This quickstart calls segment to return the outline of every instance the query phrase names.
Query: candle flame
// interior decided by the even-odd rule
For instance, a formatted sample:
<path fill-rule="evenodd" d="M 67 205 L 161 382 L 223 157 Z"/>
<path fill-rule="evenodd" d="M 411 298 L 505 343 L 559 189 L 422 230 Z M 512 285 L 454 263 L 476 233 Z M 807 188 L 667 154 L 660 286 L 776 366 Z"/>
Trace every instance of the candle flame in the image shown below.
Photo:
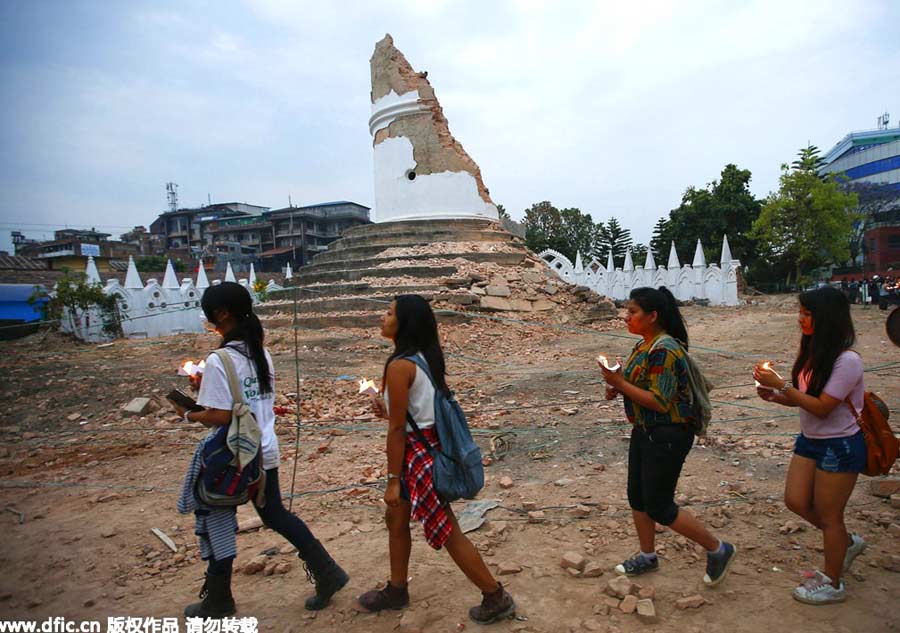
<path fill-rule="evenodd" d="M 193 376 L 202 373 L 205 368 L 205 361 L 201 361 L 196 364 L 193 361 L 189 360 L 179 366 L 178 374 L 184 376 Z"/>
<path fill-rule="evenodd" d="M 374 381 L 364 378 L 358 382 L 359 386 L 359 394 L 367 394 L 376 395 L 378 394 L 378 390 Z"/>

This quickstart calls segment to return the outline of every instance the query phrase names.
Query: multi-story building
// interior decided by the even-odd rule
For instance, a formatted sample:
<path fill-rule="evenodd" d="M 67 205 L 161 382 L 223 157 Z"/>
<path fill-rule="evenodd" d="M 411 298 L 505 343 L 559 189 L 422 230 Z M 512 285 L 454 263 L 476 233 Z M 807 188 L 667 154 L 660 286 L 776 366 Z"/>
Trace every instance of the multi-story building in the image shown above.
<path fill-rule="evenodd" d="M 161 236 L 164 251 L 182 255 L 186 259 L 193 260 L 204 254 L 204 250 L 212 244 L 212 236 L 208 229 L 221 219 L 258 214 L 269 209 L 266 207 L 238 202 L 212 204 L 198 208 L 184 208 L 163 213 L 150 225 L 150 233 Z"/>
<path fill-rule="evenodd" d="M 350 201 L 337 201 L 299 207 L 289 207 L 270 211 L 266 215 L 272 227 L 271 240 L 264 234 L 266 248 L 261 254 L 264 270 L 275 270 L 288 262 L 295 268 L 308 264 L 314 255 L 327 249 L 328 245 L 342 235 L 345 230 L 351 227 L 370 223 L 368 207 Z"/>
<path fill-rule="evenodd" d="M 900 127 L 888 128 L 889 115 L 885 113 L 879 120 L 879 129 L 849 133 L 826 154 L 820 173 L 841 174 L 848 187 L 859 194 L 863 218 L 860 225 L 861 249 L 854 266 L 835 270 L 837 276 L 844 278 L 862 275 L 895 275 L 900 266 Z"/>
<path fill-rule="evenodd" d="M 141 256 L 146 256 L 161 255 L 165 253 L 164 240 L 162 235 L 150 233 L 144 226 L 137 226 L 130 231 L 120 235 L 120 240 L 125 243 L 133 245 L 137 247 L 137 254 Z"/>
<path fill-rule="evenodd" d="M 92 255 L 100 272 L 108 272 L 112 270 L 110 261 L 125 259 L 130 255 L 139 254 L 135 245 L 109 240 L 110 234 L 99 232 L 95 230 L 63 229 L 54 232 L 54 240 L 41 242 L 16 243 L 16 255 L 34 258 L 46 261 L 49 270 L 59 270 L 66 267 L 78 271 L 83 270 L 88 257 Z"/>

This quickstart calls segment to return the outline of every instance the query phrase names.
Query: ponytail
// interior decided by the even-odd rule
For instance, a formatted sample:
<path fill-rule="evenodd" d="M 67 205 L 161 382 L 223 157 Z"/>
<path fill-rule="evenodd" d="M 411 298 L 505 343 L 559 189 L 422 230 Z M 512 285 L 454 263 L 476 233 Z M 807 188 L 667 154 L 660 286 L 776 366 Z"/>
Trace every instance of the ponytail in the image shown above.
<path fill-rule="evenodd" d="M 264 331 L 260 320 L 252 311 L 252 297 L 247 289 L 235 282 L 224 282 L 207 288 L 201 300 L 201 306 L 208 321 L 216 323 L 215 313 L 220 310 L 225 310 L 235 318 L 236 324 L 223 338 L 220 349 L 233 341 L 241 341 L 245 344 L 246 350 L 238 350 L 254 363 L 260 394 L 270 394 L 273 390 L 272 377 L 264 346 Z"/>
<path fill-rule="evenodd" d="M 687 329 L 675 298 L 668 288 L 662 286 L 657 289 L 646 287 L 635 288 L 630 294 L 630 299 L 636 303 L 646 313 L 656 312 L 659 324 L 663 331 L 679 341 L 687 351 L 689 344 Z"/>

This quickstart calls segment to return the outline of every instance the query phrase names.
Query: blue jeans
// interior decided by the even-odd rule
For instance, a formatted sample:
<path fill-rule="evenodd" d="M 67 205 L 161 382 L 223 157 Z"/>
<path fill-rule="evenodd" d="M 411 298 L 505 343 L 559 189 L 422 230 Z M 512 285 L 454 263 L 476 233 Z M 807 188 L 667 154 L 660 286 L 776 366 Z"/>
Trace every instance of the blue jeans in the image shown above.
<path fill-rule="evenodd" d="M 794 453 L 800 456 L 814 460 L 817 469 L 827 472 L 861 472 L 865 470 L 867 461 L 867 452 L 863 434 L 860 430 L 854 436 L 818 439 L 805 437 L 802 433 L 797 436 Z"/>

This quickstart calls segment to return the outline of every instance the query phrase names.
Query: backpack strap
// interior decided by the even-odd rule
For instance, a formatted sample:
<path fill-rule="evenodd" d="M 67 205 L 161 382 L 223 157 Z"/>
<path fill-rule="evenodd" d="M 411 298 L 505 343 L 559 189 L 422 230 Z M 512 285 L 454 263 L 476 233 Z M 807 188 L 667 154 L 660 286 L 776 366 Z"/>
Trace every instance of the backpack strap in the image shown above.
<path fill-rule="evenodd" d="M 239 380 L 236 371 L 232 358 L 224 348 L 221 348 L 213 351 L 218 356 L 223 365 L 229 384 L 232 397 L 235 404 L 244 402 Z"/>
<path fill-rule="evenodd" d="M 861 416 L 852 403 L 851 399 L 852 395 L 848 395 L 844 402 L 847 404 L 853 414 L 855 420 L 859 426 L 862 426 L 861 421 Z"/>

